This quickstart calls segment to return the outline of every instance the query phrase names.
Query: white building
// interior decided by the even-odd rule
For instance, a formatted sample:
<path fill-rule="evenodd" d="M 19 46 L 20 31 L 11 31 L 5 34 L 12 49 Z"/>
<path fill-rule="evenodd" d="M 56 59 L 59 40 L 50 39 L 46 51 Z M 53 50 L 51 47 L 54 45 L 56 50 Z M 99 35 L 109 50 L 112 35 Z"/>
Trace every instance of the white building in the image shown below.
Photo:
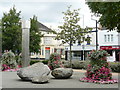
<path fill-rule="evenodd" d="M 116 30 L 112 31 L 107 30 L 103 29 L 104 30 L 99 30 L 98 34 L 98 38 L 99 48 L 103 50 L 106 50 L 110 55 L 110 57 L 108 57 L 108 61 L 113 61 L 111 62 L 116 61 L 120 61 L 120 32 L 119 34 Z"/>
<path fill-rule="evenodd" d="M 39 28 L 42 34 L 44 34 L 44 37 L 40 40 L 42 40 L 40 45 L 41 47 L 40 53 L 36 54 L 37 53 L 32 53 L 31 56 L 31 58 L 36 58 L 45 59 L 49 59 L 51 53 L 55 53 L 55 52 L 60 54 L 63 59 L 64 57 L 64 45 L 62 45 L 60 40 L 55 40 L 56 35 L 52 33 L 50 28 L 47 27 L 41 23 L 39 23 Z"/>
<path fill-rule="evenodd" d="M 116 61 L 120 61 L 120 33 L 119 33 L 116 31 L 109 31 L 104 29 L 102 30 L 98 30 L 98 49 L 106 50 L 110 55 L 108 58 L 108 61 L 113 61 L 111 62 Z M 91 38 L 91 42 L 89 44 L 86 42 L 80 44 L 80 46 L 76 40 L 76 44 L 73 44 L 72 49 L 72 60 L 86 60 L 87 54 L 88 56 L 89 51 L 94 50 L 92 49 L 96 50 L 96 32 L 91 32 L 93 33 L 89 33 L 89 34 L 85 36 L 89 36 Z M 65 55 L 66 55 L 65 59 L 68 60 L 69 60 L 69 46 L 66 46 L 65 51 Z M 95 29 L 94 29 L 91 31 L 95 31 Z"/>
<path fill-rule="evenodd" d="M 90 42 L 86 42 L 85 40 L 85 42 L 80 44 L 77 40 L 76 43 L 72 45 L 71 52 L 72 50 L 72 60 L 86 60 L 86 58 L 89 52 L 94 49 L 95 51 L 96 47 L 96 32 L 94 32 L 87 34 L 86 37 L 90 38 L 91 41 Z M 68 60 L 69 60 L 69 51 L 70 49 L 68 44 L 65 49 L 65 59 Z"/>

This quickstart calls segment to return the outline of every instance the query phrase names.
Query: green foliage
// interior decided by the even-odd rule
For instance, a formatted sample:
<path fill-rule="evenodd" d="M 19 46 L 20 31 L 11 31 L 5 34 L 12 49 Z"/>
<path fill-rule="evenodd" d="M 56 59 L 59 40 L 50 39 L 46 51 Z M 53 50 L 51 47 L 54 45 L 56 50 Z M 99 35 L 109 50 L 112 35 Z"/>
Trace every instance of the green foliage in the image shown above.
<path fill-rule="evenodd" d="M 89 61 L 90 59 L 90 64 L 92 65 L 96 65 L 102 67 L 104 65 L 109 66 L 105 64 L 108 64 L 106 62 L 107 58 L 106 57 L 110 55 L 106 52 L 108 51 L 103 50 L 99 50 L 95 51 L 97 50 L 92 50 L 88 56 Z"/>
<path fill-rule="evenodd" d="M 62 67 L 61 59 L 60 55 L 56 53 L 52 53 L 50 56 L 50 58 L 48 62 L 48 65 L 51 70 L 54 70 L 56 68 Z"/>
<path fill-rule="evenodd" d="M 47 64 L 48 64 L 48 61 L 50 60 L 43 60 L 42 63 Z"/>
<path fill-rule="evenodd" d="M 120 62 L 108 62 L 110 63 L 110 67 L 113 73 L 114 72 L 120 73 Z"/>
<path fill-rule="evenodd" d="M 30 66 L 31 65 L 42 61 L 38 60 L 31 60 L 30 62 Z"/>
<path fill-rule="evenodd" d="M 83 61 L 76 60 L 72 62 L 72 68 L 75 69 L 86 69 L 88 64 L 89 64 L 89 61 L 87 61 L 89 60 Z M 62 62 L 64 67 L 69 68 L 70 68 L 70 62 L 65 60 L 63 61 Z"/>
<path fill-rule="evenodd" d="M 80 20 L 79 13 L 79 9 L 75 10 L 72 10 L 70 9 L 71 7 L 72 6 L 68 7 L 67 11 L 62 13 L 64 14 L 63 20 L 64 18 L 64 22 L 62 26 L 59 26 L 59 27 L 61 30 L 62 31 L 58 33 L 56 39 L 61 40 L 62 40 L 63 43 L 68 43 L 70 46 L 70 64 L 72 59 L 71 50 L 71 45 L 75 43 L 77 39 L 78 40 L 82 43 L 85 39 L 84 35 L 86 34 L 81 32 L 85 32 L 89 30 L 87 29 L 82 29 L 79 24 L 78 24 Z"/>
<path fill-rule="evenodd" d="M 92 12 L 98 15 L 101 15 L 100 19 L 99 20 L 99 21 L 101 25 L 106 27 L 108 29 L 113 30 L 117 28 L 118 32 L 120 32 L 120 21 L 119 23 L 120 17 L 120 1 L 118 2 L 87 2 L 88 5 Z"/>
<path fill-rule="evenodd" d="M 30 65 L 40 62 L 44 64 L 48 64 L 48 60 L 31 60 L 30 63 Z"/>
<path fill-rule="evenodd" d="M 12 68 L 16 68 L 17 64 L 14 53 L 10 51 L 9 52 L 5 52 L 2 56 L 1 61 L 2 65 L 4 65 L 9 66 L 12 70 Z M 5 67 L 2 67 L 2 71 L 4 68 Z"/>
<path fill-rule="evenodd" d="M 22 57 L 19 55 L 15 55 L 15 58 L 17 65 L 22 65 Z"/>
<path fill-rule="evenodd" d="M 30 19 L 31 23 L 30 34 L 30 52 L 34 52 L 38 53 L 40 50 L 41 37 L 43 37 L 43 36 L 40 31 L 38 25 L 37 17 L 36 16 L 32 16 L 34 17 Z"/>
<path fill-rule="evenodd" d="M 106 81 L 107 80 L 111 80 L 112 79 L 112 75 L 110 69 L 108 61 L 107 63 L 107 58 L 106 57 L 110 55 L 106 52 L 108 51 L 100 50 L 92 50 L 88 56 L 88 59 L 90 59 L 90 63 L 87 68 L 86 77 L 90 79 L 97 80 L 102 80 Z"/>
<path fill-rule="evenodd" d="M 72 62 L 72 68 L 75 69 L 87 69 L 87 67 L 90 62 L 90 60 L 82 61 L 81 61 L 76 60 Z M 109 66 L 112 72 L 116 72 L 119 73 L 120 71 L 120 63 L 118 62 L 109 62 L 110 65 Z M 70 62 L 65 60 L 63 60 L 62 63 L 64 67 L 69 68 L 70 68 Z M 92 69 L 92 71 L 99 68 L 100 67 L 95 65 L 95 68 Z"/>
<path fill-rule="evenodd" d="M 10 9 L 9 13 L 4 13 L 2 18 L 1 23 L 2 37 L 2 48 L 3 52 L 5 50 L 12 50 L 15 54 L 15 52 L 20 53 L 21 49 L 21 35 L 22 37 L 21 33 L 22 29 L 21 31 L 20 15 L 21 12 L 19 11 L 17 14 L 15 7 L 11 8 L 13 9 Z"/>

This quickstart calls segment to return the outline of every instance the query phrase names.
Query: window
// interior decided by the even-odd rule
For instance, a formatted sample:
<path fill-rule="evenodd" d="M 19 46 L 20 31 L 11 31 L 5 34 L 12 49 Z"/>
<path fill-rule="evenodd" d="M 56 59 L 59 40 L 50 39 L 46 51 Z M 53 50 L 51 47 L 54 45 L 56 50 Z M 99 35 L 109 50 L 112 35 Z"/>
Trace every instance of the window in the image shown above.
<path fill-rule="evenodd" d="M 81 52 L 76 52 L 78 51 L 74 52 L 73 56 L 76 57 L 81 57 Z"/>
<path fill-rule="evenodd" d="M 108 42 L 110 42 L 110 35 L 108 35 Z"/>
<path fill-rule="evenodd" d="M 104 35 L 104 41 L 107 42 L 113 42 L 113 34 L 106 34 L 108 35 Z"/>
<path fill-rule="evenodd" d="M 105 34 L 104 37 L 105 42 L 107 42 L 107 38 Z"/>
<path fill-rule="evenodd" d="M 44 44 L 47 45 L 51 44 L 52 42 L 52 37 L 44 37 Z"/>
<path fill-rule="evenodd" d="M 34 56 L 34 52 L 29 53 L 32 55 L 30 56 Z"/>
<path fill-rule="evenodd" d="M 44 48 L 42 48 L 42 55 L 44 55 Z"/>
<path fill-rule="evenodd" d="M 111 34 L 111 42 L 113 42 L 113 34 Z"/>

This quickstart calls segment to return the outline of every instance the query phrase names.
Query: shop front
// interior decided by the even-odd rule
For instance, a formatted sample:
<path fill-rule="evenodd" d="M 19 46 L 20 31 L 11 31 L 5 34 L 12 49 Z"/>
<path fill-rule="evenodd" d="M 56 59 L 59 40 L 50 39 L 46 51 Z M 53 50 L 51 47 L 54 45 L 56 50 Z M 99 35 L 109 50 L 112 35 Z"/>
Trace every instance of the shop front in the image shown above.
<path fill-rule="evenodd" d="M 108 61 L 114 62 L 115 61 L 119 62 L 118 61 L 120 62 L 120 46 L 116 45 L 117 46 L 100 46 L 101 51 L 102 50 L 106 50 L 110 55 L 108 58 Z"/>

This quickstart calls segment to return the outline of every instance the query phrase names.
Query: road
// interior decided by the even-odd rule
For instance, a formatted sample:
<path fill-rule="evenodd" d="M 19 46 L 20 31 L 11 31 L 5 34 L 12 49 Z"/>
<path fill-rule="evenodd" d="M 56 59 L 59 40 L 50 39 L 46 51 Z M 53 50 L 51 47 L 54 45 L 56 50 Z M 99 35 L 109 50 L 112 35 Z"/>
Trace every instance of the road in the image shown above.
<path fill-rule="evenodd" d="M 90 83 L 80 82 L 79 79 L 80 78 L 84 77 L 84 72 L 86 71 L 82 70 L 74 70 L 74 72 L 71 78 L 69 79 L 53 79 L 55 78 L 50 75 L 49 76 L 50 78 L 49 83 L 41 84 L 36 84 L 32 83 L 29 81 L 23 81 L 17 76 L 16 72 L 2 72 L 2 88 L 118 88 L 118 84 L 100 84 Z M 117 73 L 113 73 L 113 78 L 117 78 L 116 79 L 118 78 L 118 74 Z"/>

